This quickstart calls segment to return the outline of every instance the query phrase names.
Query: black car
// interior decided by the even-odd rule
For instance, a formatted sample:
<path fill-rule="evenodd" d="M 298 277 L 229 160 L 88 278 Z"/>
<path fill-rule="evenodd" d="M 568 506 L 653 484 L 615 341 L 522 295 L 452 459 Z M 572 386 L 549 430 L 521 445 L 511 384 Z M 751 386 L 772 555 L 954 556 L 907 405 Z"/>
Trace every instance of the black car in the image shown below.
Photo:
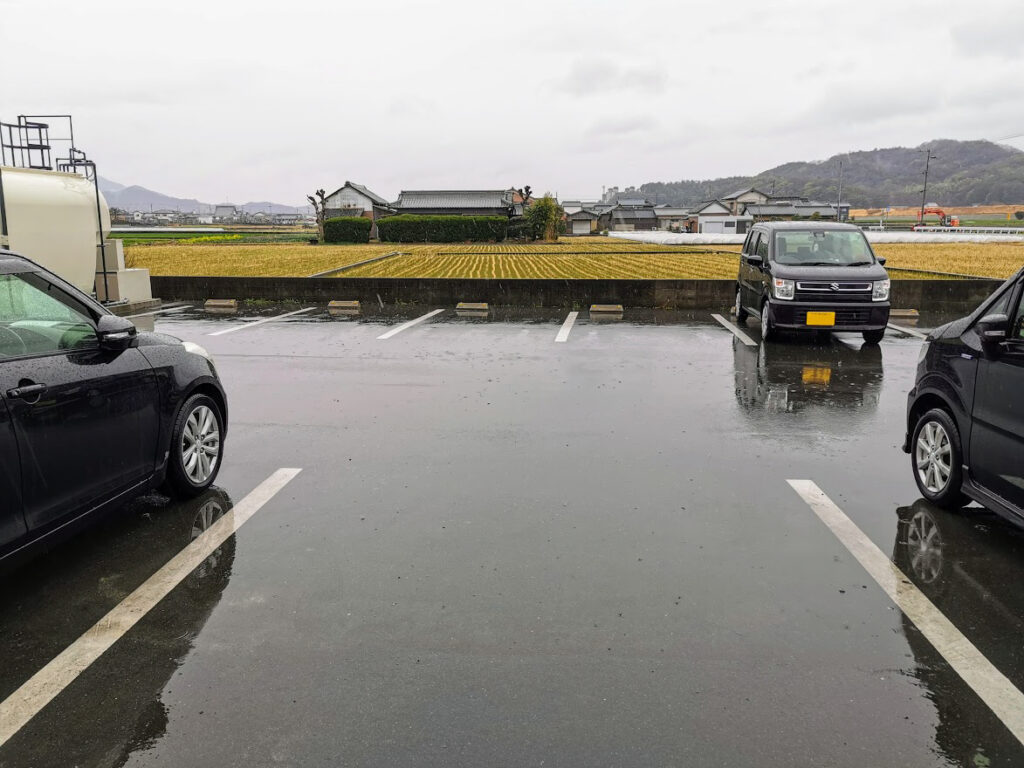
<path fill-rule="evenodd" d="M 138 332 L 130 320 L 120 318 L 31 260 L 0 250 L 0 561 L 75 528 L 76 524 L 135 495 L 160 487 L 177 496 L 193 496 L 212 485 L 220 466 L 227 423 L 227 401 L 211 358 L 201 347 L 166 335 Z"/>
<path fill-rule="evenodd" d="M 878 343 L 884 335 L 889 316 L 890 283 L 883 259 L 875 256 L 862 230 L 850 224 L 805 222 L 757 223 L 748 233 L 741 255 L 735 302 L 736 320 L 742 324 L 751 314 L 760 318 L 763 340 L 769 340 L 780 330 L 819 331 L 860 331 L 867 343 Z"/>
<path fill-rule="evenodd" d="M 1021 299 L 1024 270 L 1005 283 L 971 315 L 933 330 L 923 344 L 915 385 L 909 394 L 907 428 L 903 450 L 911 454 L 914 477 L 922 494 L 931 502 L 947 508 L 959 507 L 970 498 L 1016 523 L 1024 526 L 1024 303 Z"/>

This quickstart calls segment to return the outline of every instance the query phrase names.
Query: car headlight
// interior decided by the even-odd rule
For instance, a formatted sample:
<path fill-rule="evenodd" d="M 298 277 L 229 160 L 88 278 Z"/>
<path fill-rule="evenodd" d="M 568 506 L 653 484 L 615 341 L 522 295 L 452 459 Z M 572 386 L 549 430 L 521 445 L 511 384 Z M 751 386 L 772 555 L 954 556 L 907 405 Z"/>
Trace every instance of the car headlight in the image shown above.
<path fill-rule="evenodd" d="M 213 363 L 213 359 L 209 352 L 204 347 L 189 341 L 184 341 L 182 342 L 186 352 L 198 355 Z"/>
<path fill-rule="evenodd" d="M 877 281 L 873 283 L 872 301 L 888 301 L 890 294 L 890 289 L 891 283 L 889 279 Z"/>
<path fill-rule="evenodd" d="M 795 281 L 786 279 L 775 278 L 773 282 L 774 286 L 774 294 L 776 299 L 793 300 L 795 293 Z"/>

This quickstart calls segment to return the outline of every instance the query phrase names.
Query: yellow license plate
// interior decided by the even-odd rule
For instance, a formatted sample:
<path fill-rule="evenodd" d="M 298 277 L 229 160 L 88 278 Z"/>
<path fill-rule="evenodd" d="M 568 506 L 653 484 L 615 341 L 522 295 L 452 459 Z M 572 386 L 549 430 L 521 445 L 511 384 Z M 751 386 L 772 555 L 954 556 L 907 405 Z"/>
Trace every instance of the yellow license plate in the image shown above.
<path fill-rule="evenodd" d="M 813 384 L 826 386 L 830 383 L 832 371 L 830 367 L 819 367 L 805 366 L 802 372 L 802 382 L 805 384 Z"/>
<path fill-rule="evenodd" d="M 807 326 L 835 326 L 835 312 L 808 311 L 806 320 Z"/>

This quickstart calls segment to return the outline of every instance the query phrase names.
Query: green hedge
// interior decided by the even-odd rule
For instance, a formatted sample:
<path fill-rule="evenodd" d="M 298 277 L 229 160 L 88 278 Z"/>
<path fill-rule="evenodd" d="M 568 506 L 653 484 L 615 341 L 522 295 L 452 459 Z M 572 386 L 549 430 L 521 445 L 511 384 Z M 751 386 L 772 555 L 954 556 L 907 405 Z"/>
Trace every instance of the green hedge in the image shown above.
<path fill-rule="evenodd" d="M 356 217 L 338 217 L 329 219 L 324 222 L 324 239 L 326 243 L 368 243 L 373 222 L 370 218 Z"/>
<path fill-rule="evenodd" d="M 381 241 L 392 242 L 436 242 L 501 241 L 507 238 L 508 221 L 505 217 L 495 216 L 438 216 L 402 214 L 378 220 L 378 234 Z"/>

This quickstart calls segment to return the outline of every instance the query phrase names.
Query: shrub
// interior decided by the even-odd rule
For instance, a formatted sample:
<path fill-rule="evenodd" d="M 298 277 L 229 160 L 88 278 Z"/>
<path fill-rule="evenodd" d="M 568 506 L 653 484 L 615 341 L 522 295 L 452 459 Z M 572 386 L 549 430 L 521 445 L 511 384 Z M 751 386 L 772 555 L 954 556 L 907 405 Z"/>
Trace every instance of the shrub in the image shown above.
<path fill-rule="evenodd" d="M 436 242 L 501 241 L 507 238 L 508 221 L 505 217 L 495 216 L 419 215 L 404 214 L 381 219 L 378 223 L 378 233 L 381 241 L 392 242 Z"/>
<path fill-rule="evenodd" d="M 368 243 L 373 222 L 370 218 L 356 217 L 338 217 L 329 219 L 324 222 L 324 243 Z"/>
<path fill-rule="evenodd" d="M 564 215 L 564 210 L 548 193 L 542 198 L 529 205 L 524 214 L 524 218 L 532 226 L 535 237 L 550 241 L 556 241 L 559 234 L 565 232 Z"/>
<path fill-rule="evenodd" d="M 1015 211 L 1014 216 L 1017 220 L 1024 220 L 1024 211 L 1017 210 L 1019 211 Z"/>

